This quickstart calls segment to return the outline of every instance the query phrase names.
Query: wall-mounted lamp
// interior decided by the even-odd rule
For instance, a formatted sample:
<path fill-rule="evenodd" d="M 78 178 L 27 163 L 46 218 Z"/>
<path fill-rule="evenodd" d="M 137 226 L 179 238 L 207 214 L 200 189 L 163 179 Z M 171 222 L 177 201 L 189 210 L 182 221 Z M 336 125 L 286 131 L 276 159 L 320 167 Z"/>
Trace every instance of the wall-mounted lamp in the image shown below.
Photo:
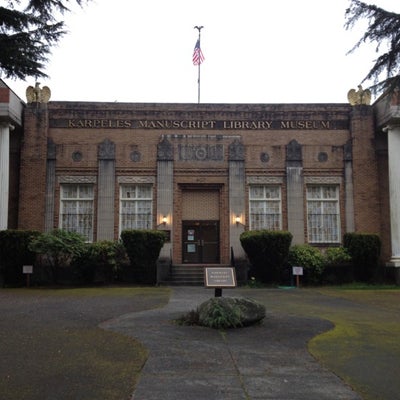
<path fill-rule="evenodd" d="M 239 226 L 239 225 L 246 226 L 241 222 L 241 218 L 240 215 L 237 215 L 235 218 L 236 225 Z"/>
<path fill-rule="evenodd" d="M 168 219 L 166 215 L 163 215 L 161 221 L 161 223 L 157 225 L 157 228 L 161 226 L 164 226 L 165 227 L 168 221 Z"/>

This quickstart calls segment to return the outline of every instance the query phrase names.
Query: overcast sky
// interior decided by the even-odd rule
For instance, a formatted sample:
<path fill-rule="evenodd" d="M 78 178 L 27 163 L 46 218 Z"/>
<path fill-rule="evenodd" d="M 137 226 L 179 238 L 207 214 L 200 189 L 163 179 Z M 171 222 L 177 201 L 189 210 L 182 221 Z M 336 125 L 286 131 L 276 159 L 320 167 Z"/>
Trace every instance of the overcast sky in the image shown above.
<path fill-rule="evenodd" d="M 82 9 L 76 8 L 65 17 L 69 31 L 54 50 L 46 71 L 51 79 L 40 79 L 41 84 L 51 87 L 53 100 L 72 101 L 164 102 L 196 103 L 198 68 L 192 64 L 192 54 L 198 35 L 195 25 L 201 25 L 201 47 L 206 60 L 201 65 L 201 103 L 346 103 L 348 90 L 357 86 L 368 72 L 376 55 L 374 46 L 365 46 L 352 54 L 346 55 L 364 32 L 366 25 L 361 23 L 349 32 L 344 29 L 345 12 L 350 0 L 135 0 L 95 0 Z M 25 101 L 25 88 L 36 83 L 33 77 L 24 82 L 7 79 L 6 83 Z M 400 0 L 366 0 L 390 11 L 400 13 Z"/>

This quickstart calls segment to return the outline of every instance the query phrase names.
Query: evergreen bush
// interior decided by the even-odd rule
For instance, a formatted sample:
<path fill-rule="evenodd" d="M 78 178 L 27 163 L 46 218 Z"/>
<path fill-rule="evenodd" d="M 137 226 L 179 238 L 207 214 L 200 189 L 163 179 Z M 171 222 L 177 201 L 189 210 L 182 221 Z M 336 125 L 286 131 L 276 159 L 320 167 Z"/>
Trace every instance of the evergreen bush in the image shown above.
<path fill-rule="evenodd" d="M 377 234 L 359 233 L 345 233 L 343 242 L 345 248 L 346 248 L 352 259 L 356 279 L 362 281 L 370 281 L 376 278 L 378 271 L 381 246 L 381 240 Z"/>
<path fill-rule="evenodd" d="M 292 267 L 295 266 L 299 266 L 303 267 L 304 275 L 304 279 L 309 283 L 313 284 L 317 284 L 321 282 L 321 278 L 324 270 L 325 262 L 324 257 L 320 250 L 308 244 L 300 244 L 292 246 L 289 252 L 289 263 Z"/>
<path fill-rule="evenodd" d="M 35 252 L 42 257 L 43 263 L 43 268 L 47 270 L 52 283 L 59 283 L 59 273 L 61 272 L 61 268 L 69 267 L 74 258 L 80 256 L 85 249 L 85 238 L 81 235 L 77 233 L 59 229 L 56 229 L 47 233 L 42 233 L 29 243 L 29 249 Z"/>
<path fill-rule="evenodd" d="M 287 259 L 292 238 L 291 232 L 281 231 L 259 230 L 257 231 L 247 231 L 242 233 L 240 237 L 241 244 L 249 259 L 251 264 L 250 275 L 256 279 L 264 283 L 275 282 L 280 282 Z"/>
<path fill-rule="evenodd" d="M 130 261 L 131 267 L 133 270 L 135 279 L 137 283 L 155 284 L 157 281 L 157 267 L 156 263 L 166 238 L 165 232 L 154 230 L 125 230 L 121 232 L 121 238 Z"/>
<path fill-rule="evenodd" d="M 326 249 L 324 256 L 325 262 L 325 266 L 322 279 L 323 279 L 323 283 L 332 284 L 339 284 L 348 283 L 354 281 L 354 275 L 351 257 L 346 248 L 341 246 L 337 247 L 333 247 Z"/>
<path fill-rule="evenodd" d="M 325 264 L 329 266 L 331 266 L 342 265 L 350 262 L 351 261 L 351 257 L 349 253 L 345 247 L 341 246 L 337 247 L 333 247 L 326 249 L 324 257 L 325 257 Z"/>
<path fill-rule="evenodd" d="M 96 283 L 103 283 L 108 284 L 120 279 L 120 274 L 125 256 L 125 250 L 121 241 L 102 241 L 91 243 L 87 243 L 82 253 L 75 257 L 72 263 L 72 266 L 79 283 L 87 284 Z"/>

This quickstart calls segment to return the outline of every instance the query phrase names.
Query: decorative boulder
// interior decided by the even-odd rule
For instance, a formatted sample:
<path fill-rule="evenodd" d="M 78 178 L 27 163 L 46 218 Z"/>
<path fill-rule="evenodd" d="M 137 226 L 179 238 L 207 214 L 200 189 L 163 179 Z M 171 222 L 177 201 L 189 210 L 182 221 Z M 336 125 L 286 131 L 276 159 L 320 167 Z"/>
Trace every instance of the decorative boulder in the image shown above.
<path fill-rule="evenodd" d="M 260 321 L 265 317 L 266 313 L 265 307 L 261 304 L 254 300 L 249 298 L 231 297 L 214 297 L 201 304 L 198 308 L 199 324 L 205 326 L 218 329 L 225 328 L 232 328 L 252 325 Z"/>

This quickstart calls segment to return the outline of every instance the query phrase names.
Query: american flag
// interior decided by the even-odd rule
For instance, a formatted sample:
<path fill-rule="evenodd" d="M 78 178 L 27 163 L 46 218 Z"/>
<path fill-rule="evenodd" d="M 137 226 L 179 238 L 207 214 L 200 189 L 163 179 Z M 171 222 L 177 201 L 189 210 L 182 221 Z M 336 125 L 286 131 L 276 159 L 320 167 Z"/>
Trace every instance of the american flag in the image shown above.
<path fill-rule="evenodd" d="M 200 65 L 204 60 L 204 56 L 200 47 L 200 39 L 198 39 L 194 48 L 192 59 L 194 65 Z"/>

